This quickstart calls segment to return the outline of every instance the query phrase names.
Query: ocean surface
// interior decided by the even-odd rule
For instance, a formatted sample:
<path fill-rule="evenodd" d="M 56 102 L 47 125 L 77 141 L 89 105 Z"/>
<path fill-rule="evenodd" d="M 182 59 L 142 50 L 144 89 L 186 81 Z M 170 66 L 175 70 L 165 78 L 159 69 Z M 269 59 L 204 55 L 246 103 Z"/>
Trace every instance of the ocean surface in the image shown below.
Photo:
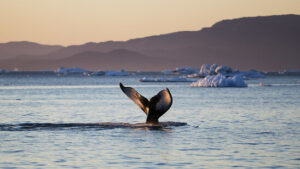
<path fill-rule="evenodd" d="M 137 81 L 145 75 L 135 75 L 124 77 L 107 77 L 103 76 L 91 77 L 77 75 L 57 76 L 53 74 L 21 73 L 17 74 L 0 74 L 0 168 L 300 168 L 300 76 L 268 76 L 264 79 L 247 80 L 248 88 L 191 88 L 188 83 L 141 83 Z M 173 96 L 173 104 L 170 110 L 160 118 L 160 122 L 182 122 L 188 125 L 169 126 L 158 128 L 147 127 L 103 126 L 101 122 L 122 123 L 145 123 L 146 116 L 136 105 L 123 94 L 118 85 L 121 82 L 126 86 L 133 87 L 148 99 L 168 86 Z M 259 82 L 273 85 L 270 87 L 260 87 Z M 158 76 L 153 73 L 146 76 Z"/>

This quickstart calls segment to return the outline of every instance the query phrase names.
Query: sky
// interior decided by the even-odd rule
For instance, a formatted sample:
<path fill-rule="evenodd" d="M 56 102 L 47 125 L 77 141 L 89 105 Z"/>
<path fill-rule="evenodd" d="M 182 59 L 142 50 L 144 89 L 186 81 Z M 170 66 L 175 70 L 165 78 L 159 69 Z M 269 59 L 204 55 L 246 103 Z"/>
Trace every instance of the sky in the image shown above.
<path fill-rule="evenodd" d="M 204 27 L 209 27 L 220 20 L 251 16 L 259 16 L 289 14 L 300 14 L 300 0 L 0 0 L 0 43 L 12 41 L 30 41 L 45 44 L 72 45 L 81 44 L 89 42 L 100 42 L 112 40 L 117 41 L 122 41 L 134 38 L 156 35 L 180 31 L 190 31 L 199 30 Z"/>

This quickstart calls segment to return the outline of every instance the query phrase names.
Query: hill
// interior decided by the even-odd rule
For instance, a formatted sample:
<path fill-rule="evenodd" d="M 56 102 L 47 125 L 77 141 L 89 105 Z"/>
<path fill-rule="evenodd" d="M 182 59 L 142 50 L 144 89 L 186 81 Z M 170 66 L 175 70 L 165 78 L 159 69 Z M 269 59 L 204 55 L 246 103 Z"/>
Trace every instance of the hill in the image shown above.
<path fill-rule="evenodd" d="M 221 21 L 208 28 L 204 28 L 198 31 L 186 31 L 134 39 L 116 42 L 112 41 L 96 43 L 88 43 L 81 45 L 71 46 L 60 48 L 47 54 L 35 56 L 30 58 L 50 60 L 54 63 L 61 63 L 61 66 L 66 66 L 70 63 L 75 66 L 83 65 L 87 69 L 103 69 L 109 64 L 110 69 L 122 68 L 134 70 L 140 70 L 143 64 L 147 64 L 143 70 L 158 70 L 177 67 L 175 66 L 190 66 L 199 67 L 205 63 L 214 63 L 226 65 L 243 70 L 250 69 L 257 69 L 263 71 L 276 71 L 286 69 L 300 69 L 300 15 L 278 15 L 276 16 L 270 16 L 248 17 Z M 5 68 L 1 63 L 0 67 Z M 132 57 L 128 52 L 132 52 Z M 19 68 L 23 69 L 21 64 Z"/>
<path fill-rule="evenodd" d="M 57 45 L 44 45 L 36 43 L 24 41 L 20 41 L 22 42 L 16 42 L 0 43 L 0 59 L 12 59 L 19 56 L 23 56 L 24 57 L 25 55 L 29 57 L 29 56 L 34 55 L 45 55 L 52 52 L 60 49 L 64 47 Z"/>

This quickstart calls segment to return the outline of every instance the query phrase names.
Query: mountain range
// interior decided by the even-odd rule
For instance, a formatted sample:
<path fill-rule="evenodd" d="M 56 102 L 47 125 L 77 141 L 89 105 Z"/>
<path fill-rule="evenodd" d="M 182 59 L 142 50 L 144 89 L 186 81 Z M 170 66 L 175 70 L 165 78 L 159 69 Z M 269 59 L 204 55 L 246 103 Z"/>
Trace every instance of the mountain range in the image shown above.
<path fill-rule="evenodd" d="M 49 45 L 45 45 L 29 42 L 18 42 L 0 43 L 0 68 L 13 69 L 16 67 L 22 70 L 35 70 L 54 69 L 61 66 L 68 67 L 79 67 L 90 70 L 106 70 L 119 69 L 153 71 L 186 66 L 199 67 L 203 64 L 208 63 L 215 63 L 230 66 L 234 68 L 243 70 L 254 69 L 262 71 L 277 71 L 285 69 L 293 69 L 300 70 L 300 15 L 276 15 L 270 16 L 247 17 L 220 21 L 210 27 L 195 31 L 185 31 L 147 37 L 128 40 L 129 41 L 111 41 L 96 43 L 92 42 L 80 45 L 64 46 L 57 45 L 53 46 Z"/>

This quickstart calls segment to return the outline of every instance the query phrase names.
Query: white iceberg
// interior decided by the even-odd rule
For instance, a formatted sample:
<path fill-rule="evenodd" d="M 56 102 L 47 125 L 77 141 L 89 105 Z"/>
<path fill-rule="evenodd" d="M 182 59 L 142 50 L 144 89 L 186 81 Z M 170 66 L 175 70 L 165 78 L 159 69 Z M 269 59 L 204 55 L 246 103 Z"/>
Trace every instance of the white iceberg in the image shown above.
<path fill-rule="evenodd" d="M 105 76 L 127 76 L 130 74 L 123 69 L 120 71 L 107 71 L 105 72 Z"/>
<path fill-rule="evenodd" d="M 168 78 L 164 77 L 160 78 L 151 78 L 144 77 L 138 81 L 141 82 L 195 82 L 196 80 L 197 79 L 193 79 L 181 77 Z"/>
<path fill-rule="evenodd" d="M 216 75 L 218 74 L 229 75 L 233 73 L 235 73 L 232 69 L 232 68 L 228 66 L 224 66 L 215 64 L 203 64 L 200 69 L 198 68 L 189 67 L 177 68 L 174 71 L 168 70 L 163 71 L 164 74 L 170 74 L 174 72 L 179 74 L 186 75 L 188 76 L 186 77 L 204 77 L 208 75 Z M 238 72 L 237 70 L 236 72 Z"/>
<path fill-rule="evenodd" d="M 214 64 L 203 64 L 201 67 L 200 71 L 198 74 L 198 76 L 202 76 L 204 77 L 208 75 L 221 75 L 233 77 L 238 75 L 244 78 L 244 79 L 253 78 L 264 78 L 265 76 L 261 73 L 255 70 L 245 71 L 246 72 L 241 72 L 238 70 L 233 71 L 231 67 L 227 66 L 225 66 Z"/>
<path fill-rule="evenodd" d="M 86 73 L 91 72 L 80 68 L 75 67 L 71 68 L 67 68 L 61 67 L 53 71 L 56 73 L 66 74 L 71 73 Z"/>
<path fill-rule="evenodd" d="M 225 75 L 233 73 L 232 69 L 230 68 L 232 67 L 225 66 L 214 64 L 203 64 L 201 67 L 199 72 L 195 74 L 193 74 L 193 76 L 204 77 L 208 75 L 215 75 L 220 74 Z"/>
<path fill-rule="evenodd" d="M 215 71 L 215 69 L 219 66 L 216 64 L 203 64 L 200 69 L 199 75 L 200 74 L 202 76 L 212 75 L 216 74 Z"/>
<path fill-rule="evenodd" d="M 229 77 L 223 76 L 225 75 L 211 75 L 207 76 L 203 79 L 198 80 L 197 82 L 194 82 L 189 86 L 194 87 L 247 87 L 247 85 L 244 81 L 242 77 L 238 75 L 237 76 Z"/>
<path fill-rule="evenodd" d="M 218 65 L 214 71 L 215 73 L 220 74 L 228 74 L 233 73 L 232 68 L 228 66 L 224 66 L 220 65 L 219 67 Z"/>

